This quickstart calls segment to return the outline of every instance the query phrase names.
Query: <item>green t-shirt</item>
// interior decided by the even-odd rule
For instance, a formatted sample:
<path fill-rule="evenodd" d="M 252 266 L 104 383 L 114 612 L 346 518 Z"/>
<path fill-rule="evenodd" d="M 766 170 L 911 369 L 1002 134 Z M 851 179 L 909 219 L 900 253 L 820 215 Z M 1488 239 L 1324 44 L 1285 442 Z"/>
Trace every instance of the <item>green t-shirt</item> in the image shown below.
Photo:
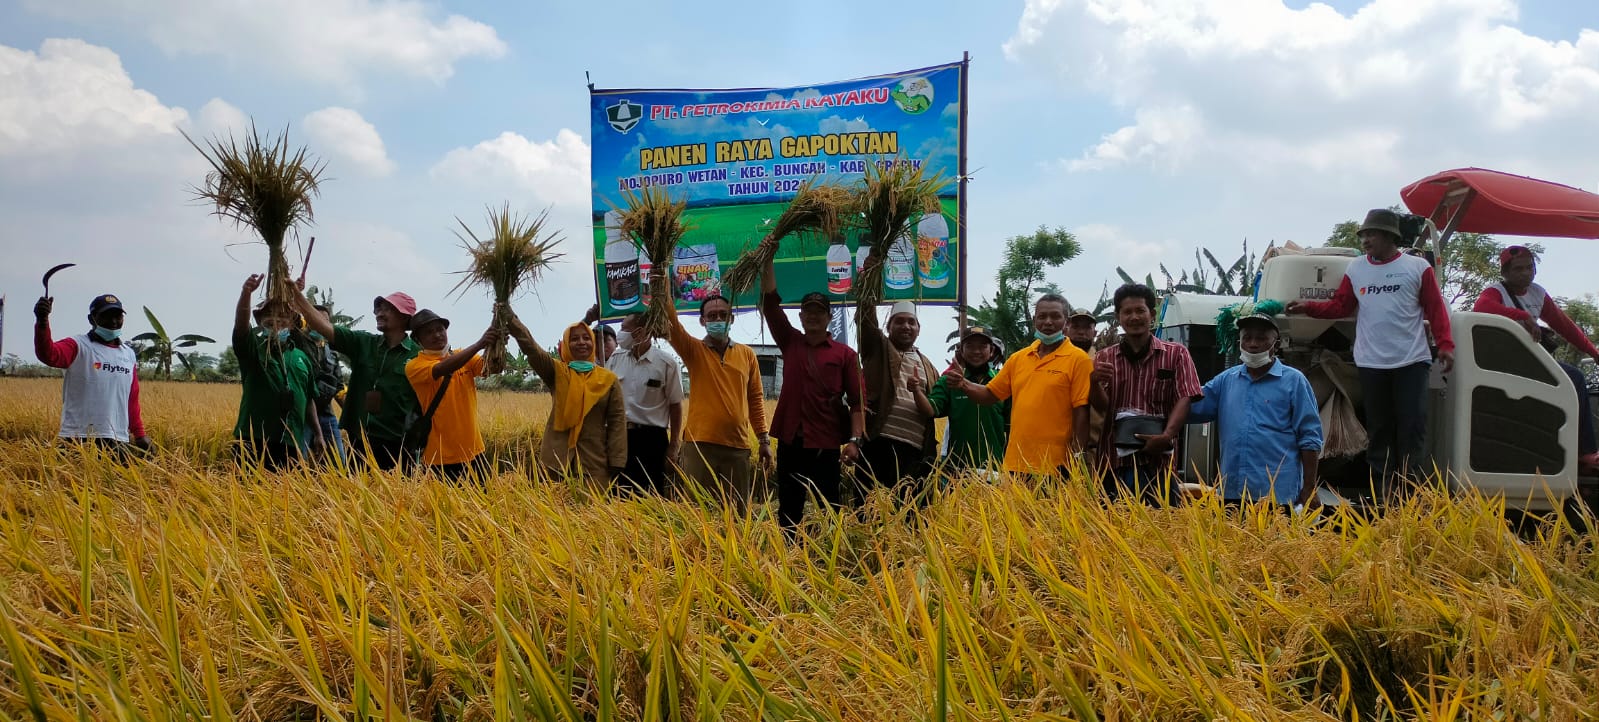
<path fill-rule="evenodd" d="M 421 347 L 407 335 L 398 346 L 387 346 L 383 335 L 340 326 L 335 328 L 332 348 L 350 358 L 351 375 L 340 421 L 342 427 L 354 437 L 364 432 L 369 437 L 390 440 L 402 439 L 410 420 L 421 415 L 421 408 L 405 372 L 406 364 L 420 352 Z M 368 393 L 376 390 L 376 410 L 368 413 Z"/>
<path fill-rule="evenodd" d="M 991 406 L 978 405 L 964 393 L 950 390 L 941 376 L 927 394 L 937 417 L 948 417 L 949 421 L 945 436 L 946 454 L 957 468 L 985 468 L 991 460 L 997 465 L 1002 462 L 1007 445 L 1010 406 L 1008 400 Z M 996 372 L 991 369 L 964 369 L 966 379 L 978 384 L 985 384 L 993 378 Z"/>
<path fill-rule="evenodd" d="M 314 375 L 310 358 L 302 350 L 287 345 L 277 352 L 269 348 L 265 332 L 259 330 L 234 333 L 232 343 L 238 360 L 243 391 L 234 432 L 235 438 L 255 443 L 282 443 L 302 449 L 309 438 L 306 423 L 306 402 L 314 396 Z"/>

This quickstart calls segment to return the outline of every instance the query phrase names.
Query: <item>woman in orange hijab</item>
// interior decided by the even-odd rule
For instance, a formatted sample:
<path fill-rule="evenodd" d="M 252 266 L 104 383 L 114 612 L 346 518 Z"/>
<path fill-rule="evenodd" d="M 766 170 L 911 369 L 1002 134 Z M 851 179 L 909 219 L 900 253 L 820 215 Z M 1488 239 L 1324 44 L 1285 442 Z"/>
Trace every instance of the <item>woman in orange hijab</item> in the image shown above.
<path fill-rule="evenodd" d="M 567 328 L 559 345 L 560 359 L 554 358 L 536 343 L 527 327 L 512 313 L 510 334 L 517 342 L 532 368 L 551 390 L 553 402 L 538 454 L 541 467 L 553 480 L 570 474 L 584 477 L 593 489 L 607 489 L 626 465 L 626 413 L 621 388 L 614 373 L 595 364 L 595 340 L 590 328 L 578 322 Z"/>

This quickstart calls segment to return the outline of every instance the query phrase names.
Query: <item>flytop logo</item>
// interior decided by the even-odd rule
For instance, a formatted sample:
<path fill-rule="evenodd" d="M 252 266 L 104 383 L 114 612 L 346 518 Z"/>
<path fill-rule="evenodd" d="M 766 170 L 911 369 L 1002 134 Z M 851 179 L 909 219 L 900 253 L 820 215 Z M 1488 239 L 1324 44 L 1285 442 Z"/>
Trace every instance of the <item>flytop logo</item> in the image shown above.
<path fill-rule="evenodd" d="M 1360 295 L 1379 295 L 1385 293 L 1395 293 L 1401 290 L 1402 286 L 1400 284 L 1384 285 L 1373 284 L 1362 288 L 1359 291 Z"/>
<path fill-rule="evenodd" d="M 99 362 L 95 362 L 92 367 L 98 371 L 121 374 L 132 374 L 132 369 L 114 364 Z"/>

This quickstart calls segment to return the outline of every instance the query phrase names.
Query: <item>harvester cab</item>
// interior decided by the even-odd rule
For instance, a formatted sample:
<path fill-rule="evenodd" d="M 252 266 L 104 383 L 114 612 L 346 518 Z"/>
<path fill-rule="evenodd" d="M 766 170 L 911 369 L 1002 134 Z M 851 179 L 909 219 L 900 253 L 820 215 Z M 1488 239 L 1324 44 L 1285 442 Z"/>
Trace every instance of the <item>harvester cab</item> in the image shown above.
<path fill-rule="evenodd" d="M 1508 508 L 1530 512 L 1569 511 L 1585 496 L 1591 508 L 1599 478 L 1578 477 L 1578 416 L 1595 410 L 1578 408 L 1576 388 L 1548 352 L 1517 323 L 1499 315 L 1452 311 L 1451 331 L 1456 345 L 1454 368 L 1446 375 L 1435 366 L 1429 381 L 1427 438 L 1431 464 L 1455 490 L 1472 486 L 1488 496 L 1502 495 Z M 1464 169 L 1437 174 L 1405 188 L 1401 197 L 1418 216 L 1411 216 L 1416 252 L 1439 259 L 1455 231 L 1519 235 L 1599 238 L 1599 196 L 1557 184 L 1480 169 Z M 1294 316 L 1279 318 L 1281 361 L 1306 373 L 1316 391 L 1328 447 L 1321 466 L 1321 483 L 1344 500 L 1367 505 L 1374 495 L 1361 450 L 1366 446 L 1360 389 L 1351 353 L 1356 332 L 1353 318 L 1330 320 Z M 1256 299 L 1322 301 L 1331 297 L 1358 251 L 1340 248 L 1314 248 L 1267 255 L 1256 286 Z M 1182 466 L 1186 482 L 1213 478 L 1219 457 L 1209 430 L 1195 430 L 1184 440 Z M 1163 338 L 1204 336 L 1192 329 L 1203 322 L 1191 314 L 1162 318 Z M 1191 346 L 1192 355 L 1217 354 L 1213 342 L 1209 349 Z M 1200 375 L 1205 381 L 1220 369 Z"/>

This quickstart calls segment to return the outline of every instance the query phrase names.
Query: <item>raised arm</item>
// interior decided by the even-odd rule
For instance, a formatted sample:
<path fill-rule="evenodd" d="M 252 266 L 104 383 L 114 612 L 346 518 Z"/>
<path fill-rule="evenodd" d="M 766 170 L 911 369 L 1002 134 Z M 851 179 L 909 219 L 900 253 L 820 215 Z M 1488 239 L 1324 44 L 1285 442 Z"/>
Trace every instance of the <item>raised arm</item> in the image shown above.
<path fill-rule="evenodd" d="M 432 373 L 435 378 L 440 378 L 451 375 L 463 367 L 480 352 L 498 340 L 500 336 L 500 330 L 495 326 L 491 325 L 473 344 L 450 355 L 433 367 Z"/>
<path fill-rule="evenodd" d="M 774 264 L 771 259 L 767 259 L 763 266 L 761 282 L 761 311 L 775 343 L 781 348 L 786 347 L 794 332 L 792 324 L 781 306 L 781 299 L 777 291 Z"/>
<path fill-rule="evenodd" d="M 248 333 L 251 326 L 251 316 L 250 303 L 252 295 L 259 287 L 263 279 L 262 274 L 253 274 L 246 278 L 242 286 L 241 293 L 237 302 L 233 330 L 233 334 Z"/>
<path fill-rule="evenodd" d="M 304 319 L 308 329 L 316 332 L 331 344 L 335 338 L 336 331 L 330 320 L 326 318 L 316 310 L 308 298 L 302 292 L 293 294 L 291 303 L 296 312 Z"/>
<path fill-rule="evenodd" d="M 1301 314 L 1320 319 L 1341 319 L 1354 315 L 1358 308 L 1358 300 L 1354 293 L 1353 287 L 1347 275 L 1345 275 L 1331 298 L 1320 302 L 1292 301 L 1287 304 L 1284 313 L 1290 315 Z"/>
<path fill-rule="evenodd" d="M 528 361 L 530 368 L 548 384 L 553 386 L 554 378 L 554 359 L 536 342 L 528 329 L 514 312 L 507 313 L 510 320 L 508 329 L 510 337 L 516 341 L 521 351 Z"/>
<path fill-rule="evenodd" d="M 52 342 L 48 317 L 53 307 L 53 299 L 41 297 L 33 309 L 36 317 L 34 340 L 35 355 L 40 362 L 55 368 L 66 368 L 75 360 L 78 350 L 76 341 L 70 338 Z"/>

